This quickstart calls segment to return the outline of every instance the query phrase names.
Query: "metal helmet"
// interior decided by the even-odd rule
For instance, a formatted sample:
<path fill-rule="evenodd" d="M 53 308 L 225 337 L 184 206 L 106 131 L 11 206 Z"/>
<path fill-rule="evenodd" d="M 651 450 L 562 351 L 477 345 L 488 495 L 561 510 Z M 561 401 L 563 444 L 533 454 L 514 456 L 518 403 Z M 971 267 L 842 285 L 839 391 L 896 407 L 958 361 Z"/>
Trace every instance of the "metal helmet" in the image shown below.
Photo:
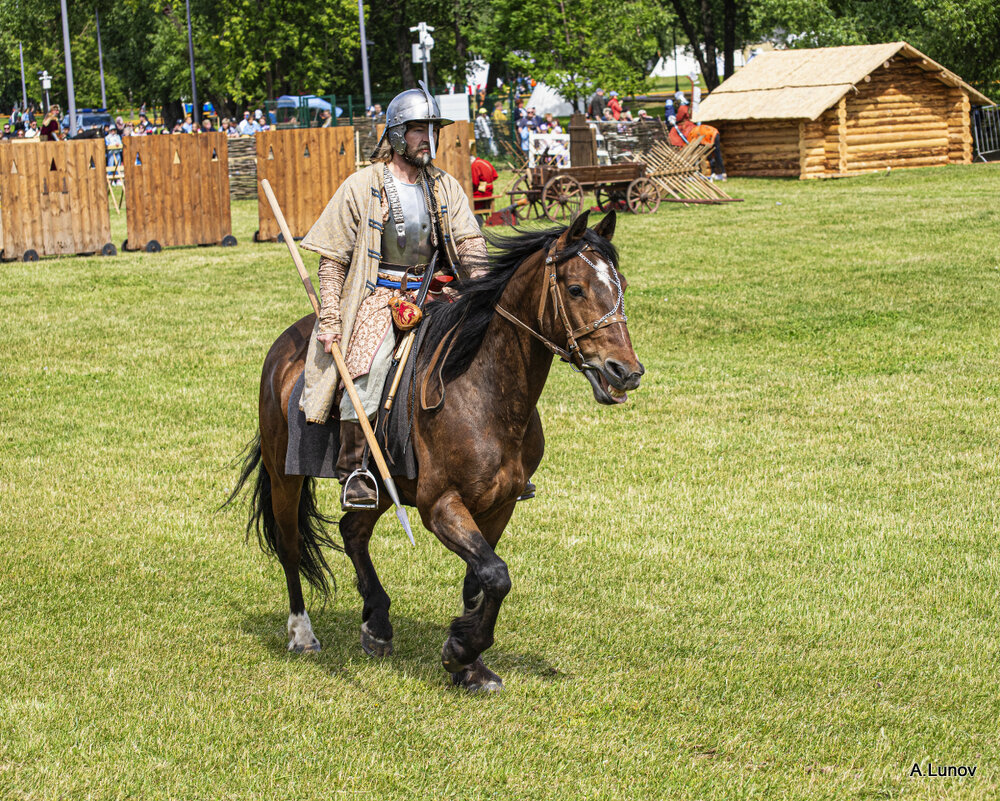
<path fill-rule="evenodd" d="M 436 156 L 434 125 L 445 126 L 454 121 L 442 117 L 438 103 L 429 93 L 423 81 L 419 81 L 420 89 L 411 89 L 398 94 L 389 104 L 386 110 L 386 127 L 379 142 L 379 146 L 388 138 L 389 144 L 396 153 L 404 154 L 406 146 L 404 138 L 407 123 L 418 122 L 428 123 L 431 158 Z"/>

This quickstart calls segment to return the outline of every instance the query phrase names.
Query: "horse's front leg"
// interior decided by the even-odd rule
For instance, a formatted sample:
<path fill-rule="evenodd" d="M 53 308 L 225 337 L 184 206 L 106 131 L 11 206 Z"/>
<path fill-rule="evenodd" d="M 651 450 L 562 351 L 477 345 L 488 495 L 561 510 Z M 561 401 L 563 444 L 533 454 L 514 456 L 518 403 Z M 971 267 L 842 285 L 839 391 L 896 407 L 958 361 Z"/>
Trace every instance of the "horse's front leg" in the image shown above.
<path fill-rule="evenodd" d="M 481 654 L 493 644 L 495 627 L 500 607 L 511 586 L 506 563 L 495 554 L 494 547 L 513 510 L 514 503 L 508 505 L 481 530 L 456 492 L 449 492 L 434 502 L 423 522 L 448 548 L 460 556 L 467 564 L 467 573 L 463 587 L 463 613 L 452 621 L 450 633 L 442 649 L 442 664 L 452 676 L 455 683 L 470 690 L 499 691 L 502 687 L 502 679 L 483 665 Z"/>

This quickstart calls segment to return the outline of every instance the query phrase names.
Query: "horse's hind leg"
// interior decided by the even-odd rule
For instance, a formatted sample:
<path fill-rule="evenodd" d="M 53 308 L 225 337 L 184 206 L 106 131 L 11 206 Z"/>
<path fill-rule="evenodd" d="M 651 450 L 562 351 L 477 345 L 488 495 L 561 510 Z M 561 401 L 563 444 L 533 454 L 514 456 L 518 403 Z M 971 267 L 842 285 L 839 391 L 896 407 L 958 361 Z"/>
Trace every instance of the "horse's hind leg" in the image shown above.
<path fill-rule="evenodd" d="M 370 557 L 369 544 L 376 522 L 386 507 L 383 503 L 380 509 L 348 512 L 340 519 L 340 530 L 343 538 L 345 551 L 354 565 L 357 575 L 357 587 L 363 601 L 362 621 L 360 638 L 362 648 L 369 656 L 380 657 L 391 655 L 393 651 L 393 629 L 389 618 L 390 598 L 381 584 Z"/>
<path fill-rule="evenodd" d="M 284 476 L 278 481 L 273 482 L 271 503 L 278 532 L 276 540 L 276 551 L 285 574 L 289 598 L 290 614 L 288 620 L 288 650 L 300 653 L 320 652 L 321 646 L 314 634 L 309 616 L 305 608 L 300 573 L 302 558 L 299 525 L 299 509 L 303 490 L 310 492 L 309 487 L 304 487 L 305 479 L 300 476 Z"/>

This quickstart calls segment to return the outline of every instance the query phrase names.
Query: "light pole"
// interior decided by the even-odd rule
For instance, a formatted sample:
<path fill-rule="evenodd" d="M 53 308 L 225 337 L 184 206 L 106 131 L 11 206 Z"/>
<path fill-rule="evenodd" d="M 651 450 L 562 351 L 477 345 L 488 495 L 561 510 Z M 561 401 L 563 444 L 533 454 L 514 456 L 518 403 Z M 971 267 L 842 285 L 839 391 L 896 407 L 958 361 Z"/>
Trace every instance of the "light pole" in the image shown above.
<path fill-rule="evenodd" d="M 77 134 L 77 122 L 71 53 L 66 0 L 61 0 L 62 25 L 66 71 L 70 124 L 70 138 Z"/>
<path fill-rule="evenodd" d="M 188 36 L 189 60 L 190 66 L 192 93 L 192 108 L 193 120 L 195 127 L 199 126 L 200 122 L 199 106 L 196 89 L 192 33 L 190 7 L 190 0 L 185 0 L 186 4 Z"/>
<path fill-rule="evenodd" d="M 428 25 L 424 22 L 420 22 L 417 26 L 410 28 L 410 32 L 419 32 L 419 42 L 412 47 L 412 61 L 422 63 L 424 85 L 428 87 L 428 70 L 427 66 L 430 56 L 430 51 L 434 45 L 434 40 L 429 33 L 434 31 L 434 27 Z"/>
<path fill-rule="evenodd" d="M 23 52 L 23 46 L 19 41 L 21 79 L 22 87 L 22 110 L 26 110 L 27 106 L 26 91 L 26 85 L 24 69 Z"/>
<path fill-rule="evenodd" d="M 46 111 L 50 105 L 49 98 L 49 91 L 51 88 L 51 77 L 46 70 L 44 70 L 38 74 L 44 94 Z"/>
<path fill-rule="evenodd" d="M 106 100 L 105 81 L 103 66 L 103 58 L 100 31 L 99 11 L 95 8 L 96 30 L 97 40 L 99 60 L 100 79 L 101 89 L 101 101 L 102 109 L 106 110 L 107 106 Z"/>
<path fill-rule="evenodd" d="M 367 44 L 363 0 L 358 0 L 358 6 L 361 48 L 361 58 L 363 77 L 363 85 L 365 109 L 366 113 L 372 106 L 372 102 L 367 54 Z"/>

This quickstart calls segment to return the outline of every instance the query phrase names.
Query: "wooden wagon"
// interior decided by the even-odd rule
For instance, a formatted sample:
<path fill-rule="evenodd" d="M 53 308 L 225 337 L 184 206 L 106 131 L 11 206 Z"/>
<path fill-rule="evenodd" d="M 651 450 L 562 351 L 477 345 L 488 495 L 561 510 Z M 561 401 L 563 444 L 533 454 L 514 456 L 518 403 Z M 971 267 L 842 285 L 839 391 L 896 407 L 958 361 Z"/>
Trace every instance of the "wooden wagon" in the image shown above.
<path fill-rule="evenodd" d="M 609 211 L 613 208 L 627 209 L 635 213 L 653 213 L 660 205 L 660 194 L 657 186 L 646 174 L 646 166 L 640 162 L 624 162 L 610 165 L 585 166 L 560 168 L 550 165 L 527 168 L 508 191 L 514 216 L 523 222 L 533 216 L 538 218 L 545 217 L 554 222 L 565 222 L 580 212 L 585 192 L 594 192 L 597 205 L 602 211 Z"/>

